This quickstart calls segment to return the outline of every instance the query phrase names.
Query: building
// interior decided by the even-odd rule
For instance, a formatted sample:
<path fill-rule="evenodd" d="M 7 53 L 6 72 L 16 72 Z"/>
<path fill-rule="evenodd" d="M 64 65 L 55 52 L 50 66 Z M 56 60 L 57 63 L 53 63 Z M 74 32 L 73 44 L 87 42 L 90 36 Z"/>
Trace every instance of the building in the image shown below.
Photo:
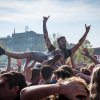
<path fill-rule="evenodd" d="M 33 31 L 28 31 L 20 33 L 15 33 L 15 30 L 13 34 L 11 35 L 13 36 L 8 36 L 4 38 L 0 38 L 0 42 L 2 43 L 8 48 L 12 51 L 19 52 L 30 51 L 34 51 L 32 50 L 37 51 L 45 51 L 45 44 L 43 34 L 39 34 Z"/>

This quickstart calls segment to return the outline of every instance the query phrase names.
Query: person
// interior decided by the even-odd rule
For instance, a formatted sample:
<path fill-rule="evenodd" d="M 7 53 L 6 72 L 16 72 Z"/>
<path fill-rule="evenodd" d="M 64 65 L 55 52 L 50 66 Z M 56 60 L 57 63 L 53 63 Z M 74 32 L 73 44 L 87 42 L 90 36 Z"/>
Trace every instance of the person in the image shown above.
<path fill-rule="evenodd" d="M 79 40 L 77 44 L 76 44 L 70 49 L 65 48 L 67 47 L 67 41 L 65 37 L 66 36 L 62 36 L 57 39 L 58 48 L 64 53 L 64 59 L 68 59 L 66 58 L 71 57 L 72 59 L 73 55 L 82 44 L 87 36 L 88 33 L 90 29 L 91 25 L 90 26 L 86 26 L 86 25 L 85 23 L 85 28 L 86 30 L 84 34 L 80 40 Z M 55 50 L 56 50 L 56 48 L 51 42 L 48 36 L 47 25 L 46 27 L 47 20 L 48 20 L 50 16 L 46 17 L 43 17 L 43 29 L 44 37 L 47 48 L 49 52 L 51 52 Z"/>
<path fill-rule="evenodd" d="M 54 63 L 56 62 L 60 59 L 61 55 L 60 57 L 61 51 L 60 50 L 58 51 L 59 50 L 50 53 L 46 53 L 37 51 L 27 52 L 18 53 L 14 52 L 10 52 L 6 50 L 1 47 L 0 48 L 0 55 L 7 55 L 9 57 L 17 59 L 26 59 L 25 66 L 26 68 L 32 59 L 33 60 L 36 62 L 44 63 L 43 62 L 44 60 L 48 60 L 48 63 Z M 51 58 L 49 57 L 54 56 Z"/>
<path fill-rule="evenodd" d="M 52 83 L 51 78 L 51 77 L 53 74 L 54 69 L 50 66 L 48 65 L 44 65 L 41 69 L 41 79 L 39 83 L 40 84 L 51 84 Z"/>
<path fill-rule="evenodd" d="M 93 72 L 91 77 L 90 90 L 90 94 L 91 100 L 100 100 L 100 64 L 98 64 L 98 66 L 97 64 L 93 70 Z"/>
<path fill-rule="evenodd" d="M 20 92 L 23 88 L 27 86 L 25 78 L 21 73 L 17 72 L 9 72 L 2 74 L 0 81 L 0 100 L 21 100 L 20 97 Z"/>
<path fill-rule="evenodd" d="M 37 100 L 46 100 L 48 99 L 43 99 L 46 97 L 50 95 L 57 94 L 59 94 L 66 98 L 67 99 L 61 99 L 63 98 L 57 99 L 55 100 L 80 100 L 79 97 L 81 96 L 82 98 L 81 100 L 87 100 L 88 100 L 89 94 L 89 93 L 88 89 L 87 89 L 85 84 L 83 80 L 77 77 L 73 78 L 68 80 L 69 81 L 65 80 L 60 83 L 53 84 L 49 84 L 34 86 L 27 87 L 21 90 L 21 100 L 34 100 L 32 99 Z M 86 99 L 83 99 L 84 98 Z"/>
<path fill-rule="evenodd" d="M 38 68 L 33 68 L 32 71 L 31 82 L 30 86 L 33 85 L 38 85 L 38 84 L 40 80 L 40 69 Z"/>
<path fill-rule="evenodd" d="M 68 65 L 64 65 L 60 66 L 56 71 L 55 69 L 54 74 L 57 78 L 57 81 L 59 79 L 63 79 L 63 80 L 67 78 L 69 78 L 73 76 L 73 72 L 72 68 Z"/>
<path fill-rule="evenodd" d="M 96 64 L 95 63 L 91 63 L 88 65 L 88 70 L 89 68 L 91 75 L 93 71 L 93 69 L 94 69 Z"/>
<path fill-rule="evenodd" d="M 100 64 L 100 63 L 96 58 L 91 55 L 90 54 L 88 49 L 87 48 L 83 48 L 83 52 L 80 53 L 87 57 L 91 59 L 92 62 L 96 64 Z"/>
<path fill-rule="evenodd" d="M 91 73 L 89 69 L 90 68 L 85 67 L 83 67 L 79 69 L 81 73 L 86 74 L 84 75 L 89 75 L 90 77 Z"/>

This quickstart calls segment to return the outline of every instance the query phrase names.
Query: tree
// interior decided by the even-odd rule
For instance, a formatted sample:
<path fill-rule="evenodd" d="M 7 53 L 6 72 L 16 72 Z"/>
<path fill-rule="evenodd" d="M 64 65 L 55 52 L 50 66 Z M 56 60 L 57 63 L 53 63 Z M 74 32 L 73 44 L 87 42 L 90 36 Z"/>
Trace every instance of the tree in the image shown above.
<path fill-rule="evenodd" d="M 83 48 L 88 48 L 89 51 L 92 56 L 94 53 L 94 49 L 93 49 L 91 44 L 89 40 L 85 40 L 84 42 L 76 52 L 74 56 L 75 61 L 78 62 L 90 63 L 92 61 L 90 59 L 81 54 L 81 53 L 83 50 Z"/>
<path fill-rule="evenodd" d="M 84 42 L 76 52 L 74 55 L 74 58 L 75 62 L 80 62 L 89 63 L 92 61 L 83 55 L 81 53 L 83 49 L 84 48 L 88 48 L 91 55 L 95 54 L 94 53 L 94 49 L 93 49 L 91 44 L 89 40 L 85 40 Z M 61 36 L 63 36 L 59 33 L 55 34 L 57 33 L 53 33 L 53 45 L 56 47 L 58 47 L 57 43 L 57 39 Z M 72 43 L 68 43 L 68 44 L 67 48 L 71 48 L 76 44 Z"/>

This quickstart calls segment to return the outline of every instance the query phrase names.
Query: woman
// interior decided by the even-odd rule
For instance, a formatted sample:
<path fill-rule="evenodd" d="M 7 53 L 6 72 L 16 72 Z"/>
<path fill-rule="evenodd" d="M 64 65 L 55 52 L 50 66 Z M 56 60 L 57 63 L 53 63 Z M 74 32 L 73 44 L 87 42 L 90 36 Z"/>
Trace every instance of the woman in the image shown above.
<path fill-rule="evenodd" d="M 100 64 L 96 65 L 96 66 L 93 70 L 92 77 L 91 77 L 90 90 L 90 94 L 91 100 L 100 100 Z"/>

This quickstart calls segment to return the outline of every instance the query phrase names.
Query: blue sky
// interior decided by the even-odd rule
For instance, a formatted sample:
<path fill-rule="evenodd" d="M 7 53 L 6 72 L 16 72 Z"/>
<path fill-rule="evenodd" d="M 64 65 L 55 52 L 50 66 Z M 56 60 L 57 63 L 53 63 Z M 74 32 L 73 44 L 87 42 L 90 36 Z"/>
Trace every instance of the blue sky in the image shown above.
<path fill-rule="evenodd" d="M 47 16 L 50 15 L 50 17 L 47 23 L 48 32 L 50 37 L 51 37 L 53 33 L 64 35 L 69 43 L 77 43 L 78 41 L 84 33 L 85 31 L 85 24 L 90 25 L 91 25 L 91 29 L 87 37 L 87 38 L 91 43 L 93 46 L 94 47 L 100 47 L 100 24 L 100 0 L 0 0 L 0 37 L 5 37 L 9 35 L 11 36 L 14 31 L 14 27 L 16 32 L 17 33 L 24 32 L 25 30 L 25 26 L 28 26 L 29 30 L 31 30 L 41 34 L 43 34 L 42 25 L 43 20 L 43 16 Z"/>

